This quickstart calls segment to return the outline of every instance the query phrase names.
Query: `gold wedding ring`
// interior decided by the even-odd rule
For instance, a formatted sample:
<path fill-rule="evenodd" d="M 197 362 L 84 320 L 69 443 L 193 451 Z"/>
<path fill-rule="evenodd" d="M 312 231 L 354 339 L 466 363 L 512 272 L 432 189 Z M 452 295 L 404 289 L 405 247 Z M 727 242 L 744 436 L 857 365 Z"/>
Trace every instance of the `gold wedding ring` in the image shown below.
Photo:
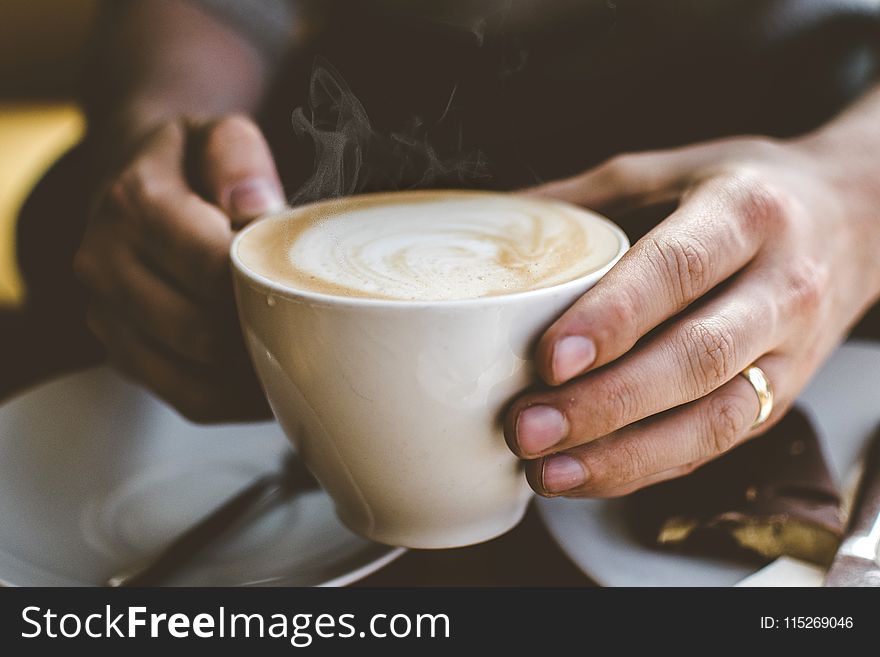
<path fill-rule="evenodd" d="M 771 414 L 773 407 L 773 391 L 769 380 L 765 373 L 757 366 L 751 365 L 740 373 L 751 384 L 757 395 L 759 403 L 759 409 L 757 417 L 749 430 L 754 430 L 764 423 Z"/>

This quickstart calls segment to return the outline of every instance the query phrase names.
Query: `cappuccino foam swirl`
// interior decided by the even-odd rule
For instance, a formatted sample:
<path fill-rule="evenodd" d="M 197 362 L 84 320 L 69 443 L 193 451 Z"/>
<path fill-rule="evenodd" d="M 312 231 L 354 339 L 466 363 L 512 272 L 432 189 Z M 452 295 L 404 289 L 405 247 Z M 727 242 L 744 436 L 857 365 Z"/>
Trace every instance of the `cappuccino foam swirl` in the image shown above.
<path fill-rule="evenodd" d="M 552 286 L 578 278 L 609 263 L 621 248 L 619 238 L 606 222 L 589 212 L 566 204 L 505 194 L 438 192 L 417 192 L 344 199 L 297 211 L 286 218 L 264 220 L 241 241 L 238 252 L 245 265 L 267 277 L 295 288 L 336 295 L 399 300 L 450 300 L 500 295 Z"/>

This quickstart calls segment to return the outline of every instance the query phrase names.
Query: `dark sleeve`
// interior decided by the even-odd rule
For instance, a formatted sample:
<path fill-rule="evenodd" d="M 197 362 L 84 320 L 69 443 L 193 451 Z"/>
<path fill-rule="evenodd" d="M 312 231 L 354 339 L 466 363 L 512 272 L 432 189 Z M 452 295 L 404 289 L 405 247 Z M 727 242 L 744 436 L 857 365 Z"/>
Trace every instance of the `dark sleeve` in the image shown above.
<path fill-rule="evenodd" d="M 275 60 L 282 55 L 290 43 L 295 13 L 295 2 L 291 0 L 185 0 L 199 6 L 230 25 L 238 31 L 251 43 L 271 60 Z"/>

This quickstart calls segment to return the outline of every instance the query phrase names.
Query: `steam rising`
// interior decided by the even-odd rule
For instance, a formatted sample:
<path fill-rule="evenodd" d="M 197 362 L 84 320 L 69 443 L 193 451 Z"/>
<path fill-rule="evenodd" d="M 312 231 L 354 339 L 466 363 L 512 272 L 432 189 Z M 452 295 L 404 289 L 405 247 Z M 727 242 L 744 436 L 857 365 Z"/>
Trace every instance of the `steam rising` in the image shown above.
<path fill-rule="evenodd" d="M 390 190 L 427 187 L 440 183 L 447 186 L 465 186 L 468 182 L 488 176 L 487 161 L 480 151 L 443 158 L 429 141 L 431 127 L 416 117 L 402 131 L 382 134 L 374 130 L 365 109 L 338 72 L 324 58 L 318 57 L 313 68 L 307 108 L 297 108 L 292 114 L 292 124 L 298 138 L 311 138 L 314 144 L 315 156 L 313 173 L 291 198 L 293 205 L 329 197 L 345 196 L 368 190 Z M 455 98 L 454 88 L 445 111 L 433 127 L 439 126 L 447 117 Z"/>

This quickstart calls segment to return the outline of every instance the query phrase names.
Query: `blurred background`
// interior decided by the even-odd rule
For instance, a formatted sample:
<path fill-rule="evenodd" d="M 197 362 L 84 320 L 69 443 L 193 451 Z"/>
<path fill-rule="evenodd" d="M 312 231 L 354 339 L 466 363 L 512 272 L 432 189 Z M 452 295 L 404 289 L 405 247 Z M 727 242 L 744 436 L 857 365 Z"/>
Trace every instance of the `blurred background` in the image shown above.
<path fill-rule="evenodd" d="M 84 57 L 88 34 L 97 4 L 97 0 L 0 0 L 0 307 L 12 307 L 22 303 L 23 291 L 15 260 L 14 241 L 14 223 L 18 210 L 32 186 L 55 159 L 79 140 L 84 126 L 82 117 L 73 101 Z"/>

